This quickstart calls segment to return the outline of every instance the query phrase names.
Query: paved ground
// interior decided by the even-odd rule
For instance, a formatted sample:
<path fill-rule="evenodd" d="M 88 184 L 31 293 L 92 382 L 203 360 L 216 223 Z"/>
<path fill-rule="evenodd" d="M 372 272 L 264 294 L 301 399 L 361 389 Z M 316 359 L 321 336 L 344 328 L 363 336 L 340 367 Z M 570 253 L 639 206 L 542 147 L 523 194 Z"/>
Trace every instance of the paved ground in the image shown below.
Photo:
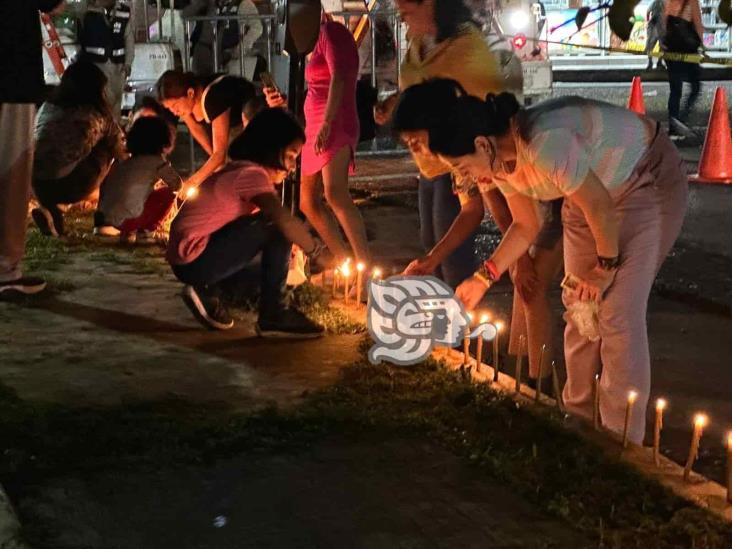
<path fill-rule="evenodd" d="M 58 549 L 100 548 L 173 549 L 196 548 L 313 548 L 348 547 L 368 549 L 388 548 L 508 548 L 585 547 L 587 542 L 562 523 L 547 519 L 496 481 L 465 465 L 461 460 L 428 442 L 402 438 L 386 440 L 332 440 L 295 454 L 249 455 L 220 461 L 210 466 L 151 473 L 123 472 L 93 475 L 87 478 L 61 478 L 43 486 L 26 488 L 26 495 L 18 506 L 22 517 L 42 525 L 46 546 Z"/>
<path fill-rule="evenodd" d="M 42 484 L 17 487 L 11 492 L 23 518 L 44 534 L 47 547 L 327 547 L 345 539 L 355 547 L 421 547 L 438 538 L 435 547 L 484 546 L 507 547 L 582 546 L 566 526 L 542 519 L 531 507 L 488 479 L 466 482 L 473 473 L 456 458 L 423 441 L 360 441 L 331 440 L 297 455 L 245 456 L 188 470 L 63 476 Z M 253 338 L 250 315 L 239 316 L 237 329 L 225 334 L 202 331 L 176 296 L 180 286 L 159 267 L 112 260 L 109 253 L 79 254 L 52 272 L 58 291 L 24 305 L 0 303 L 1 382 L 16 390 L 23 400 L 106 407 L 176 398 L 184 402 L 218 404 L 236 411 L 276 403 L 287 405 L 297 402 L 305 392 L 332 382 L 341 367 L 355 358 L 356 336 L 332 336 L 316 342 L 270 345 Z M 654 393 L 670 400 L 662 447 L 677 461 L 685 460 L 692 414 L 699 409 L 709 412 L 712 422 L 704 438 L 698 470 L 720 479 L 722 472 L 722 434 L 732 426 L 732 405 L 729 400 L 732 317 L 712 312 L 699 297 L 717 298 L 726 278 L 705 273 L 704 291 L 686 303 L 654 296 L 650 303 L 649 320 L 654 382 Z M 382 184 L 361 180 L 358 193 L 379 264 L 400 266 L 420 253 L 413 178 L 402 176 Z M 677 258 L 694 257 L 661 273 L 667 287 L 687 297 L 697 268 L 702 265 L 718 265 L 721 272 L 729 263 L 701 252 L 678 249 Z M 361 176 L 409 173 L 411 166 L 403 159 L 360 161 Z M 492 293 L 488 305 L 508 318 L 511 288 L 503 286 Z M 616 99 L 625 93 L 616 87 Z"/>

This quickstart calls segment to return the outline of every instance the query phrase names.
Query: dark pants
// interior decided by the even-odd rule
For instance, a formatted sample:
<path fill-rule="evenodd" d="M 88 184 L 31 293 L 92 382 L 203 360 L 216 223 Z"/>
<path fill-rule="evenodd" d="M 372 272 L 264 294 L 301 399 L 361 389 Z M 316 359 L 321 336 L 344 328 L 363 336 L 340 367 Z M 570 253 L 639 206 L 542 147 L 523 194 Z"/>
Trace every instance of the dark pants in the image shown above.
<path fill-rule="evenodd" d="M 701 68 L 699 64 L 674 61 L 667 61 L 667 68 L 670 91 L 668 102 L 668 110 L 670 118 L 675 118 L 685 123 L 700 93 L 700 86 Z M 688 97 L 683 112 L 681 109 L 681 103 L 683 87 L 683 82 L 689 82 L 691 86 L 691 91 Z"/>
<path fill-rule="evenodd" d="M 422 244 L 426 251 L 430 250 L 445 236 L 461 209 L 459 199 L 453 192 L 452 179 L 449 173 L 432 179 L 420 177 L 418 190 L 419 198 L 420 231 Z M 442 262 L 435 275 L 454 288 L 475 272 L 478 263 L 475 253 L 475 233 Z"/>
<path fill-rule="evenodd" d="M 260 281 L 261 295 L 259 307 L 260 316 L 274 316 L 284 308 L 285 287 L 288 273 L 291 244 L 278 229 L 261 215 L 243 216 L 230 223 L 211 235 L 209 242 L 202 254 L 191 263 L 172 266 L 173 272 L 182 282 L 197 287 L 211 287 L 228 278 L 240 274 L 247 269 L 257 255 L 262 252 Z"/>
<path fill-rule="evenodd" d="M 66 176 L 56 179 L 47 180 L 34 178 L 32 187 L 37 200 L 44 208 L 48 209 L 56 220 L 62 219 L 58 204 L 73 204 L 89 198 L 99 187 L 102 181 L 106 176 L 114 156 L 112 145 L 104 139 Z"/>

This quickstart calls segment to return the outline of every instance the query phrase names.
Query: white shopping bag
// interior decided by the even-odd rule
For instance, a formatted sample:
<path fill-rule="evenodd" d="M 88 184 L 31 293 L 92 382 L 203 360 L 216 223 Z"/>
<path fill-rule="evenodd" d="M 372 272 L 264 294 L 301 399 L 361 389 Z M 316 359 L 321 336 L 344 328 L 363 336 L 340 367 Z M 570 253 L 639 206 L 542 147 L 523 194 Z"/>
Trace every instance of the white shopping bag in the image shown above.
<path fill-rule="evenodd" d="M 288 273 L 287 282 L 287 286 L 298 286 L 307 281 L 307 277 L 305 269 L 306 260 L 305 255 L 302 249 L 293 244 L 291 253 Z"/>

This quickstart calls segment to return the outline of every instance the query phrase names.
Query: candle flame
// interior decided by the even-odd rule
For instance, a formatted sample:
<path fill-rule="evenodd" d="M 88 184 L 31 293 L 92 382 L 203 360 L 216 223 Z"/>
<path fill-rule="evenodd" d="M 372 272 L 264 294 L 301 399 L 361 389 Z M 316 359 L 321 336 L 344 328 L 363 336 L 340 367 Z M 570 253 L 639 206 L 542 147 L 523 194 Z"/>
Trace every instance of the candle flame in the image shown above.
<path fill-rule="evenodd" d="M 186 199 L 190 199 L 195 198 L 195 197 L 198 193 L 198 189 L 196 187 L 192 187 L 186 190 Z"/>
<path fill-rule="evenodd" d="M 656 410 L 658 411 L 662 411 L 665 409 L 667 405 L 667 401 L 663 398 L 659 398 L 656 402 Z"/>
<path fill-rule="evenodd" d="M 488 314 L 482 314 L 480 317 L 480 323 L 483 324 L 489 322 L 490 318 L 490 315 Z"/>
<path fill-rule="evenodd" d="M 381 278 L 382 276 L 382 270 L 379 268 L 377 267 L 373 269 L 372 273 L 372 277 L 376 279 Z"/>
<path fill-rule="evenodd" d="M 365 267 L 364 263 L 360 262 L 359 262 L 356 267 L 358 272 L 363 272 L 365 269 Z"/>
<path fill-rule="evenodd" d="M 628 392 L 628 403 L 632 404 L 636 401 L 638 394 L 636 391 L 632 390 Z"/>
<path fill-rule="evenodd" d="M 707 424 L 708 420 L 707 416 L 703 413 L 699 413 L 695 415 L 694 420 L 695 427 L 699 428 L 703 428 Z"/>
<path fill-rule="evenodd" d="M 340 268 L 340 270 L 343 275 L 343 276 L 348 277 L 350 276 L 350 268 L 348 264 L 346 263 L 347 264 L 343 264 Z"/>
<path fill-rule="evenodd" d="M 495 327 L 497 331 L 497 332 L 501 332 L 503 330 L 504 326 L 503 322 L 499 321 L 495 323 Z"/>
<path fill-rule="evenodd" d="M 732 431 L 731 431 L 727 433 L 727 443 L 728 449 L 732 451 Z"/>

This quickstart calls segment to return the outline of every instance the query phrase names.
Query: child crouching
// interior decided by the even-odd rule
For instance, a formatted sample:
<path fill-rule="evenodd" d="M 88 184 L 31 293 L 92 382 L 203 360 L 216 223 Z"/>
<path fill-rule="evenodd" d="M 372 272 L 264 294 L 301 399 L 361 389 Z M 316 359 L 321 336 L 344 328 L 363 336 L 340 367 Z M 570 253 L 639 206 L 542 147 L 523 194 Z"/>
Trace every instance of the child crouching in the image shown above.
<path fill-rule="evenodd" d="M 275 188 L 294 169 L 305 139 L 303 129 L 292 116 L 282 109 L 265 109 L 256 115 L 241 135 L 234 140 L 229 149 L 230 164 L 206 179 L 198 188 L 198 195 L 184 204 L 171 225 L 167 257 L 177 278 L 184 283 L 183 299 L 196 318 L 206 327 L 223 330 L 231 328 L 234 322 L 219 298 L 217 285 L 225 279 L 237 276 L 243 281 L 255 256 L 261 254 L 260 296 L 257 332 L 261 337 L 316 337 L 322 335 L 324 329 L 285 304 L 285 290 L 291 247 L 293 242 L 303 249 L 315 263 L 324 267 L 333 262 L 332 254 L 318 241 L 311 236 L 306 226 L 282 206 Z"/>
<path fill-rule="evenodd" d="M 173 206 L 176 196 L 175 192 L 181 188 L 182 181 L 179 175 L 165 158 L 164 153 L 170 146 L 170 131 L 165 121 L 158 117 L 142 117 L 135 121 L 127 136 L 127 147 L 131 157 L 115 166 L 101 186 L 97 217 L 120 231 L 120 239 L 127 243 L 148 241 L 152 238 L 152 234 L 159 229 Z M 155 188 L 160 181 L 163 185 Z"/>

